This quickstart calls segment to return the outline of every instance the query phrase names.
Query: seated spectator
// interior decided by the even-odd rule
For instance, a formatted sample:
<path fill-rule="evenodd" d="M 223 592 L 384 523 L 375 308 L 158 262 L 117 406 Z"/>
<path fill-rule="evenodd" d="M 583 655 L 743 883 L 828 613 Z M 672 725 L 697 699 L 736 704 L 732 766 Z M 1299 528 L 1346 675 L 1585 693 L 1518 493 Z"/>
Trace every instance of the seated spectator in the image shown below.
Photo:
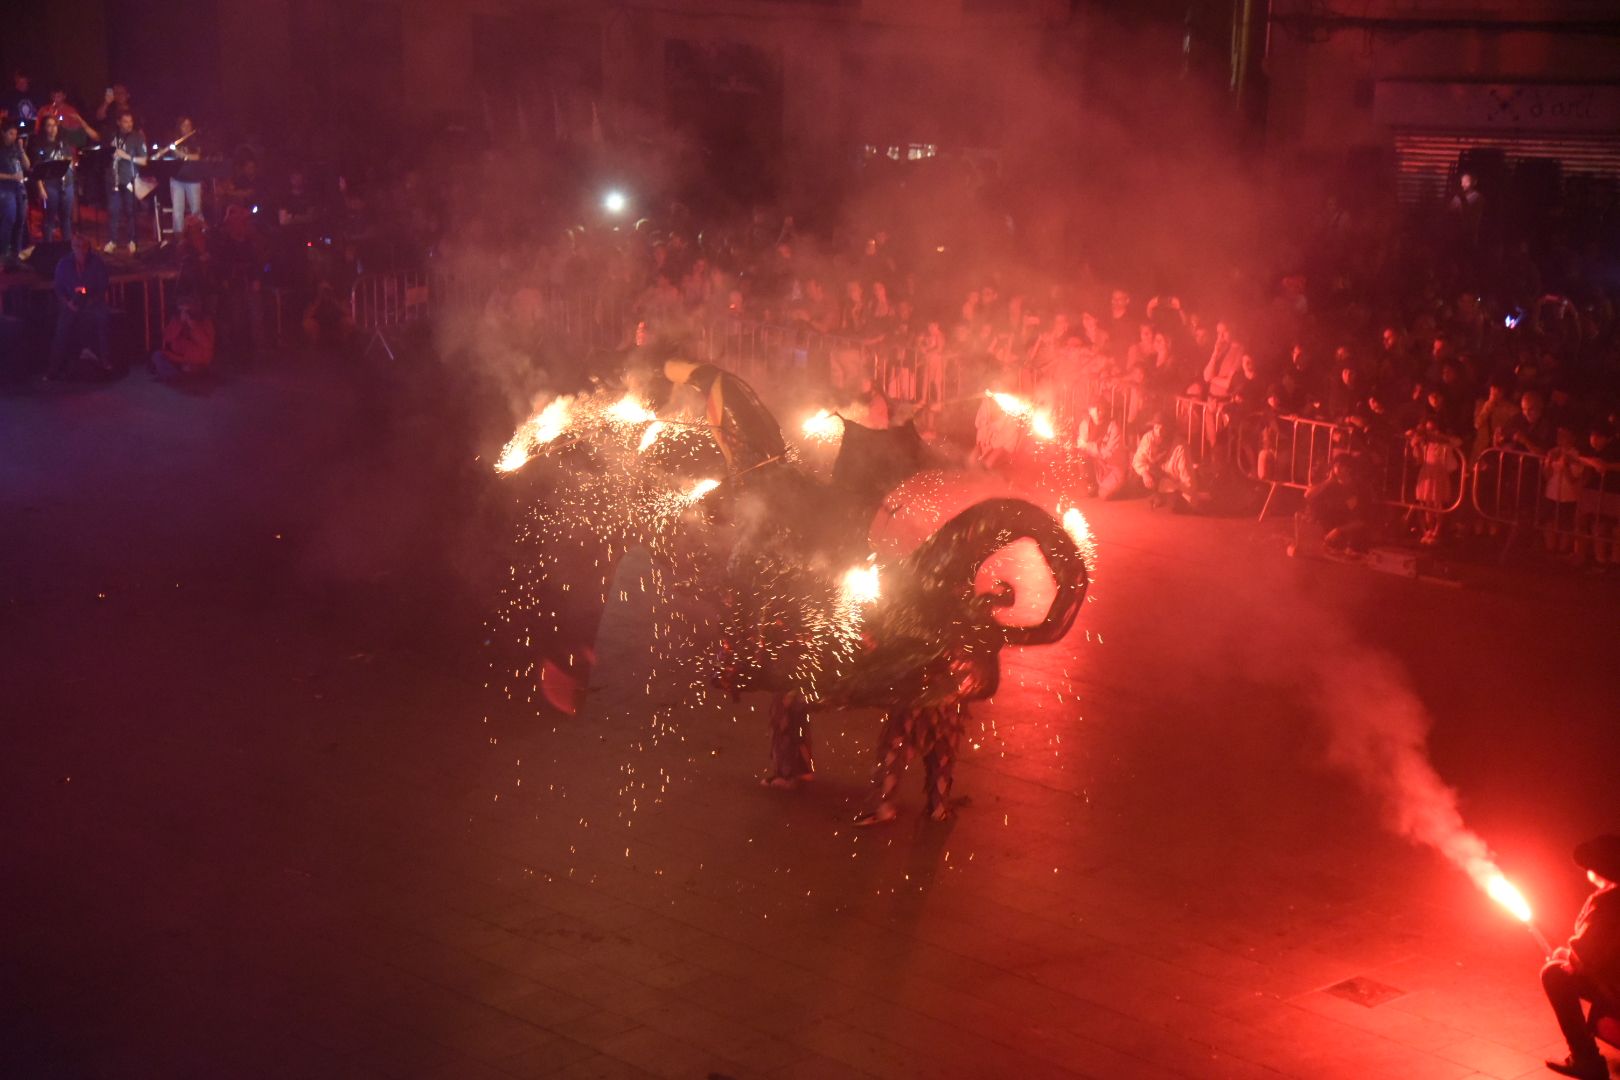
<path fill-rule="evenodd" d="M 162 346 L 150 356 L 150 368 L 154 377 L 160 381 L 173 381 L 191 378 L 208 370 L 215 358 L 215 330 L 212 320 L 202 313 L 196 299 L 190 296 L 179 299 L 176 316 L 165 325 Z"/>
<path fill-rule="evenodd" d="M 72 239 L 70 252 L 58 261 L 54 275 L 54 291 L 58 306 L 57 322 L 48 367 L 43 377 L 47 382 L 69 378 L 73 360 L 69 350 L 76 340 L 88 336 L 89 343 L 78 356 L 95 362 L 104 372 L 112 369 L 108 341 L 109 310 L 108 306 L 109 276 L 105 262 L 92 248 L 88 235 L 79 231 Z"/>
<path fill-rule="evenodd" d="M 1106 403 L 1094 402 L 1080 422 L 1076 444 L 1085 474 L 1085 484 L 1090 495 L 1106 499 L 1113 498 L 1122 491 L 1126 475 L 1123 431 Z"/>
<path fill-rule="evenodd" d="M 1168 504 L 1177 509 L 1190 507 L 1194 490 L 1194 477 L 1185 446 L 1169 429 L 1162 414 L 1154 414 L 1132 457 L 1132 469 L 1150 494 L 1150 506 L 1157 507 Z"/>
<path fill-rule="evenodd" d="M 1320 482 L 1308 488 L 1304 498 L 1304 507 L 1296 517 L 1296 540 L 1287 551 L 1291 555 L 1297 555 L 1304 524 L 1308 523 L 1320 526 L 1324 531 L 1323 544 L 1329 553 L 1341 552 L 1359 554 L 1366 550 L 1371 536 L 1373 499 L 1362 479 L 1357 461 L 1348 454 L 1337 454 L 1331 459 L 1328 475 Z"/>

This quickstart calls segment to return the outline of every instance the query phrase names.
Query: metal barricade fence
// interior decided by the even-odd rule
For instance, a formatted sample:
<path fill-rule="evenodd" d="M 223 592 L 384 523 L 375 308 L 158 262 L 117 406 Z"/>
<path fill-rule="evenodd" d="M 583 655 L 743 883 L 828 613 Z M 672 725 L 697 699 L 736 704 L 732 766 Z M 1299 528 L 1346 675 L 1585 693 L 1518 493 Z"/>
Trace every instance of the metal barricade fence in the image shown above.
<path fill-rule="evenodd" d="M 1458 442 L 1443 437 L 1414 435 L 1391 437 L 1366 443 L 1362 456 L 1371 465 L 1374 496 L 1385 505 L 1437 515 L 1451 514 L 1461 507 L 1468 491 L 1468 463 Z"/>
<path fill-rule="evenodd" d="M 1292 416 L 1276 417 L 1252 413 L 1239 424 L 1235 439 L 1238 448 L 1236 456 L 1240 469 L 1249 479 L 1268 484 L 1269 490 L 1259 513 L 1259 520 L 1264 520 L 1278 490 L 1284 488 L 1303 491 L 1326 476 L 1333 455 L 1346 449 L 1350 435 L 1349 429 L 1331 422 Z"/>
<path fill-rule="evenodd" d="M 1546 455 L 1503 448 L 1491 448 L 1481 452 L 1473 466 L 1470 489 L 1473 507 L 1486 522 L 1510 527 L 1509 546 L 1520 531 L 1536 531 L 1581 545 L 1612 545 L 1620 522 L 1620 469 L 1597 462 L 1590 455 L 1574 450 L 1555 450 Z"/>
<path fill-rule="evenodd" d="M 350 291 L 350 316 L 357 330 L 368 335 L 411 324 L 427 317 L 433 292 L 428 274 L 423 271 L 400 271 L 396 272 L 363 274 L 355 280 Z"/>
<path fill-rule="evenodd" d="M 1217 447 L 1223 442 L 1222 437 L 1227 425 L 1226 403 L 1221 400 L 1183 396 L 1175 398 L 1175 411 L 1176 429 L 1187 447 L 1188 456 L 1193 464 L 1203 464 L 1214 460 Z"/>

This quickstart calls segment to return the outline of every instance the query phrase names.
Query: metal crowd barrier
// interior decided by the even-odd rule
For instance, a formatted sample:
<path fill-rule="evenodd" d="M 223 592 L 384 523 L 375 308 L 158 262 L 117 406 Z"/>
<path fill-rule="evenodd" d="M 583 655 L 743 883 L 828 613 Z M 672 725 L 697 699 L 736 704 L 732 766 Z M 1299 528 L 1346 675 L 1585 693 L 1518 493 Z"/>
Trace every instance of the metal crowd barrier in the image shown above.
<path fill-rule="evenodd" d="M 411 324 L 428 317 L 433 292 L 428 275 L 425 271 L 400 271 L 396 272 L 363 274 L 354 281 L 350 293 L 350 316 L 357 330 L 369 334 Z"/>
<path fill-rule="evenodd" d="M 1183 395 L 1175 398 L 1175 413 L 1176 429 L 1186 445 L 1189 458 L 1193 464 L 1203 464 L 1213 461 L 1218 447 L 1223 446 L 1229 422 L 1225 400 L 1191 397 Z"/>
<path fill-rule="evenodd" d="M 1473 465 L 1470 489 L 1474 508 L 1483 520 L 1510 528 L 1507 550 L 1523 531 L 1538 531 L 1582 544 L 1613 544 L 1620 521 L 1620 469 L 1599 467 L 1582 451 L 1570 454 L 1566 470 L 1559 467 L 1554 456 L 1502 448 L 1483 450 Z"/>
<path fill-rule="evenodd" d="M 1461 507 L 1468 489 L 1469 465 L 1457 442 L 1442 438 L 1399 435 L 1371 439 L 1354 426 L 1295 416 L 1250 415 L 1239 424 L 1235 442 L 1235 454 L 1245 477 L 1270 486 L 1258 519 L 1264 520 L 1279 489 L 1305 490 L 1325 478 L 1334 455 L 1348 453 L 1356 455 L 1379 503 L 1396 508 L 1441 515 L 1452 514 Z"/>

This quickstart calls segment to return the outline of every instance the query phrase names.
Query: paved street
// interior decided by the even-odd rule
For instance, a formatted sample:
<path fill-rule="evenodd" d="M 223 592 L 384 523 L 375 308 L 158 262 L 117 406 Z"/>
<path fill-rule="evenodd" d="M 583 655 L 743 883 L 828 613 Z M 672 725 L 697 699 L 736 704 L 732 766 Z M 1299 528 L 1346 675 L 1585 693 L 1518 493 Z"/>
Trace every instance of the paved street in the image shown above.
<path fill-rule="evenodd" d="M 1152 513 L 1142 501 L 1086 506 L 1099 546 L 1092 599 L 1066 643 L 1007 655 L 1003 692 L 974 714 L 951 823 L 921 821 L 921 774 L 908 777 L 898 823 L 856 831 L 877 726 L 869 712 L 818 718 L 818 783 L 792 793 L 764 790 L 764 700 L 653 718 L 676 691 L 637 674 L 644 630 L 634 589 L 608 609 L 597 691 L 577 718 L 542 717 L 502 693 L 507 653 L 485 642 L 504 570 L 510 496 L 465 447 L 488 430 L 436 411 L 438 381 L 382 401 L 363 379 L 292 361 L 189 395 L 145 382 L 0 400 L 0 662 L 6 750 L 0 769 L 1 1075 L 8 1077 L 1091 1077 L 1536 1078 L 1561 1044 L 1536 982 L 1538 946 L 1454 866 L 1386 830 L 1380 775 L 1341 764 L 1361 725 L 1419 705 L 1433 719 L 1432 760 L 1556 940 L 1567 932 L 1585 883 L 1567 856 L 1576 840 L 1620 825 L 1610 763 L 1617 759 L 1617 582 L 1534 571 L 1470 571 L 1461 588 L 1285 554 L 1281 525 Z"/>

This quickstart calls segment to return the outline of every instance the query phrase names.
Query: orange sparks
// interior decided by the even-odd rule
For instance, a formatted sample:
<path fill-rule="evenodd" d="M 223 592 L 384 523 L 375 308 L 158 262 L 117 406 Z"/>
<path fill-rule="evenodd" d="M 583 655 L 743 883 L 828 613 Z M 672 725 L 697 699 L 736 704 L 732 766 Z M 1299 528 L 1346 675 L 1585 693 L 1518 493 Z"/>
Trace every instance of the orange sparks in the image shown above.
<path fill-rule="evenodd" d="M 642 435 L 637 448 L 637 453 L 642 453 L 651 448 L 667 426 L 661 421 L 653 421 L 646 429 Z"/>
<path fill-rule="evenodd" d="M 720 486 L 720 480 L 709 478 L 697 482 L 686 494 L 686 499 L 691 502 L 699 501 L 715 489 Z"/>
<path fill-rule="evenodd" d="M 614 424 L 633 425 L 655 421 L 657 416 L 632 394 L 628 393 L 604 411 L 607 421 Z"/>
<path fill-rule="evenodd" d="M 521 425 L 506 445 L 495 465 L 498 472 L 511 472 L 524 466 L 536 452 L 556 439 L 566 430 L 569 422 L 572 398 L 567 396 L 554 399 Z"/>

